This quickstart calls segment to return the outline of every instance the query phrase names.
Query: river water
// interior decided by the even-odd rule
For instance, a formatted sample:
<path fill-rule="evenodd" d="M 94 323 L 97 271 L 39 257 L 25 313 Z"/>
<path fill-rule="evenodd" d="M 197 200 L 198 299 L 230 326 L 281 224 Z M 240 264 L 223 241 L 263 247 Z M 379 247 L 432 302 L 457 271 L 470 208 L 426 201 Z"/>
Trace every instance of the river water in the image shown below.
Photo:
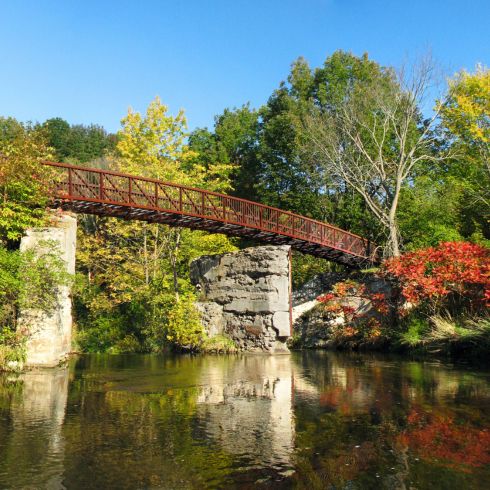
<path fill-rule="evenodd" d="M 304 352 L 278 356 L 186 356 L 172 357 L 137 355 L 119 356 L 89 355 L 74 359 L 66 368 L 0 375 L 0 488 L 48 489 L 223 488 L 394 489 L 490 489 L 490 371 L 454 366 L 433 361 L 415 362 L 392 357 L 324 352 Z"/>

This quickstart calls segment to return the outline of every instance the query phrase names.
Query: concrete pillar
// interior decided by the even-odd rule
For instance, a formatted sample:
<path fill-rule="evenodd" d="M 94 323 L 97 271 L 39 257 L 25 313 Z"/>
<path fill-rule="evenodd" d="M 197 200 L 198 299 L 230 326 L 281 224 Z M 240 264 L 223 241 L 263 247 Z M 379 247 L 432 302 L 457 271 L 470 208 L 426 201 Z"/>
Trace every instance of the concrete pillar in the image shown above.
<path fill-rule="evenodd" d="M 224 334 L 232 338 L 241 350 L 271 352 L 288 352 L 286 342 L 291 333 L 290 300 L 290 246 L 262 246 L 244 249 L 238 252 L 202 257 L 191 262 L 191 281 L 201 289 L 201 298 L 197 306 L 201 313 L 202 320 L 209 336 Z"/>
<path fill-rule="evenodd" d="M 39 310 L 27 310 L 21 312 L 19 323 L 20 328 L 28 330 L 26 366 L 43 366 L 48 367 L 55 366 L 65 359 L 71 350 L 72 318 L 72 304 L 69 286 L 61 286 L 58 292 L 58 307 L 49 315 Z M 67 273 L 75 274 L 76 231 L 77 225 L 76 218 L 65 214 L 53 214 L 53 225 L 49 227 L 32 229 L 27 231 L 26 235 L 22 238 L 20 248 L 22 252 L 31 249 L 39 251 L 46 247 L 46 243 L 56 243 L 66 266 Z"/>

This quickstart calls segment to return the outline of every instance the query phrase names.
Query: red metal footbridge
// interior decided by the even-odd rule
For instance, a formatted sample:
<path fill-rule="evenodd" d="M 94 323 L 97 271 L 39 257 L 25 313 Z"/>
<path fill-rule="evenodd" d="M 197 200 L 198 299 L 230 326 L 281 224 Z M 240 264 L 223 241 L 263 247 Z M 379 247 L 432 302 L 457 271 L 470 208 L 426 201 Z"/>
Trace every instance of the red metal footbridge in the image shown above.
<path fill-rule="evenodd" d="M 299 251 L 353 267 L 361 267 L 377 261 L 374 247 L 368 240 L 328 224 L 286 211 L 254 202 L 222 194 L 169 182 L 110 171 L 52 162 L 44 162 L 56 170 L 57 175 L 53 193 L 53 206 L 75 212 L 132 219 L 221 233 L 231 236 L 247 237 L 262 242 L 281 245 L 288 245 Z"/>

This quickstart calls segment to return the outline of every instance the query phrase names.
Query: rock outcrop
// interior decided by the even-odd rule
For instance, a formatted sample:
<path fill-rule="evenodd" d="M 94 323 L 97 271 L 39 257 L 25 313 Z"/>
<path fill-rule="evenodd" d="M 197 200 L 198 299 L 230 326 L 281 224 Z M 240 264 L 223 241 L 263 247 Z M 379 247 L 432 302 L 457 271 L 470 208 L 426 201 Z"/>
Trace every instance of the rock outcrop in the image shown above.
<path fill-rule="evenodd" d="M 334 284 L 346 278 L 346 274 L 332 272 L 330 273 L 318 274 L 292 293 L 292 313 L 293 329 L 299 319 L 315 308 L 319 303 L 317 297 L 326 292 L 331 290 Z"/>
<path fill-rule="evenodd" d="M 209 336 L 224 334 L 231 338 L 240 350 L 260 352 L 287 352 L 286 342 L 291 333 L 290 310 L 290 246 L 262 246 L 247 249 L 237 252 L 211 256 L 200 257 L 191 263 L 191 281 L 201 290 L 201 297 L 197 307 L 200 311 L 202 320 Z"/>
<path fill-rule="evenodd" d="M 293 320 L 294 346 L 304 348 L 327 348 L 336 346 L 336 331 L 346 325 L 344 314 L 338 312 L 328 311 L 323 303 L 318 302 L 316 298 L 321 295 L 332 292 L 333 288 L 337 283 L 350 279 L 362 284 L 370 294 L 382 293 L 390 297 L 391 292 L 391 286 L 386 280 L 374 274 L 349 273 L 326 273 L 316 276 L 293 293 Z M 342 305 L 349 307 L 364 319 L 372 317 L 379 319 L 379 315 L 366 295 L 357 296 L 355 292 L 342 298 Z M 390 314 L 381 320 L 385 322 L 391 322 Z"/>

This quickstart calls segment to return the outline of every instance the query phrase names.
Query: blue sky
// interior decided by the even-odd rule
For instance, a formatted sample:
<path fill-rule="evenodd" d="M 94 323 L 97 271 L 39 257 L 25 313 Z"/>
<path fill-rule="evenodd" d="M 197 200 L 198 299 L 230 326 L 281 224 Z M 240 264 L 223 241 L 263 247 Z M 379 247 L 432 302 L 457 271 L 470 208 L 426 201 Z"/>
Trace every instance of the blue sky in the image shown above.
<path fill-rule="evenodd" d="M 367 51 L 371 58 L 385 65 L 398 65 L 405 59 L 431 49 L 435 58 L 449 74 L 464 67 L 471 70 L 478 61 L 490 65 L 490 0 L 400 0 L 396 1 L 358 0 L 210 0 L 56 1 L 0 0 L 0 115 L 13 116 L 21 120 L 42 121 L 50 117 L 60 116 L 72 123 L 97 123 L 114 132 L 129 106 L 141 111 L 158 94 L 174 113 L 181 107 L 186 110 L 190 128 L 212 125 L 214 116 L 227 107 L 239 106 L 248 101 L 256 107 L 266 102 L 269 95 L 288 74 L 291 61 L 302 55 L 314 66 L 319 66 L 335 49 L 344 49 L 359 55 Z"/>

